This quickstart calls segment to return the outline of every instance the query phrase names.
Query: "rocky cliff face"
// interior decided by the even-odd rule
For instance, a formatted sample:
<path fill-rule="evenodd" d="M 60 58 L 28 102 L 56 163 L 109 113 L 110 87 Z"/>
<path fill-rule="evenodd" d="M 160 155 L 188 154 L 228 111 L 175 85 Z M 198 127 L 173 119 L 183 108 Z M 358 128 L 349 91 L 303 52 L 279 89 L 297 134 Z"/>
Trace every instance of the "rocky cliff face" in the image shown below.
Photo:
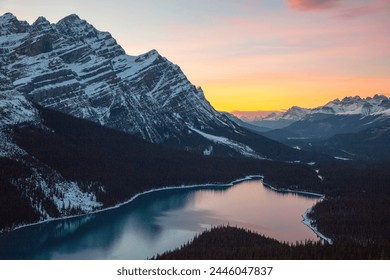
<path fill-rule="evenodd" d="M 31 25 L 8 13 L 0 17 L 0 57 L 1 65 L 0 90 L 16 90 L 40 105 L 67 113 L 74 116 L 94 121 L 106 126 L 137 135 L 151 142 L 162 143 L 167 141 L 179 143 L 182 135 L 188 133 L 188 128 L 203 129 L 225 128 L 234 130 L 235 124 L 213 109 L 204 97 L 202 90 L 191 84 L 178 66 L 170 62 L 155 50 L 139 56 L 129 56 L 116 42 L 109 33 L 99 31 L 76 15 L 70 15 L 53 25 L 41 16 Z"/>

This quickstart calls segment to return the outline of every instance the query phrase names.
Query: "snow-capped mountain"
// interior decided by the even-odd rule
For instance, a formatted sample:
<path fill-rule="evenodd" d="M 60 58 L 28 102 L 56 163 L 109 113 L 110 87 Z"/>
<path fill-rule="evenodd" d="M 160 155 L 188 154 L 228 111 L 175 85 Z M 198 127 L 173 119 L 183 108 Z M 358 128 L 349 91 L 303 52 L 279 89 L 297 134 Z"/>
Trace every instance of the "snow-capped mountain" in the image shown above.
<path fill-rule="evenodd" d="M 370 118 L 374 118 L 380 121 L 390 116 L 390 100 L 387 96 L 377 94 L 376 96 L 363 98 L 358 96 L 352 97 L 346 97 L 342 100 L 336 99 L 327 103 L 328 104 L 311 109 L 294 106 L 284 112 L 276 112 L 250 122 L 249 123 L 265 128 L 274 129 L 278 129 L 285 128 L 299 121 L 316 121 L 319 119 L 325 119 L 331 117 L 336 117 L 350 116 L 353 118 L 366 118 L 367 121 Z"/>
<path fill-rule="evenodd" d="M 283 120 L 294 121 L 299 120 L 306 116 L 306 115 L 310 113 L 310 109 L 300 108 L 302 107 L 297 106 L 293 106 L 285 112 L 282 112 L 272 113 L 268 115 L 261 119 L 262 120 L 272 121 Z"/>
<path fill-rule="evenodd" d="M 311 143 L 312 141 L 323 140 L 338 134 L 363 132 L 364 130 L 377 128 L 390 126 L 390 99 L 383 95 L 376 95 L 372 97 L 362 98 L 358 96 L 352 97 L 346 97 L 341 100 L 337 99 L 330 102 L 323 106 L 312 109 L 303 109 L 299 107 L 293 107 L 278 117 L 271 120 L 260 120 L 255 124 L 267 127 L 272 127 L 275 129 L 262 134 L 268 137 L 294 147 L 302 145 L 302 141 Z"/>
<path fill-rule="evenodd" d="M 386 114 L 390 108 L 390 99 L 383 95 L 376 95 L 373 97 L 362 98 L 358 96 L 352 97 L 346 97 L 342 100 L 336 99 L 330 102 L 323 106 L 321 106 L 311 109 L 302 108 L 297 106 L 294 106 L 287 110 L 286 112 L 277 114 L 271 114 L 266 116 L 261 120 L 291 120 L 296 121 L 304 119 L 307 115 L 314 114 L 344 115 L 359 115 L 363 116 L 374 115 Z"/>
<path fill-rule="evenodd" d="M 23 21 L 19 21 L 12 14 L 8 13 L 0 17 L 0 32 L 1 90 L 12 89 L 23 93 L 27 98 L 44 106 L 70 114 L 74 116 L 94 121 L 106 126 L 137 135 L 151 142 L 160 143 L 177 138 L 184 133 L 188 133 L 190 127 L 201 129 L 220 127 L 235 128 L 235 124 L 219 113 L 215 111 L 205 98 L 201 88 L 197 88 L 190 83 L 179 67 L 170 62 L 154 50 L 139 56 L 129 56 L 116 42 L 109 33 L 99 31 L 76 15 L 70 15 L 53 25 L 41 16 L 31 25 Z"/>
<path fill-rule="evenodd" d="M 385 114 L 390 108 L 390 100 L 387 96 L 377 94 L 373 97 L 361 98 L 359 96 L 351 97 L 346 97 L 342 100 L 336 99 L 332 101 L 321 107 L 316 108 L 311 111 L 311 113 L 322 113 L 326 114 L 347 115 L 359 115 L 364 116 Z"/>

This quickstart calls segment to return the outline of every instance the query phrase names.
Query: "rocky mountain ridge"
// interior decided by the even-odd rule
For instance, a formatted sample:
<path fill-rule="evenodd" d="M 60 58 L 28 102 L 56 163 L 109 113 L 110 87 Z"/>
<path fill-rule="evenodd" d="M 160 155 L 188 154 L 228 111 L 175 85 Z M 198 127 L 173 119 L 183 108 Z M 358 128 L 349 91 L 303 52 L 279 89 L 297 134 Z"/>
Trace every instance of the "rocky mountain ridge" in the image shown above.
<path fill-rule="evenodd" d="M 67 113 L 74 116 L 94 121 L 106 126 L 137 135 L 151 142 L 160 143 L 188 132 L 188 126 L 199 129 L 217 126 L 235 128 L 235 124 L 214 110 L 204 97 L 202 90 L 191 84 L 178 66 L 170 62 L 155 50 L 150 51 L 140 56 L 128 56 L 107 31 L 102 33 L 76 15 L 69 15 L 54 25 L 41 16 L 32 25 L 20 20 L 8 13 L 0 17 L 0 60 L 2 61 L 0 90 L 16 90 L 40 105 Z"/>
<path fill-rule="evenodd" d="M 307 115 L 316 114 L 341 115 L 359 115 L 363 116 L 376 115 L 390 115 L 390 99 L 384 95 L 377 94 L 371 97 L 362 98 L 358 96 L 352 97 L 346 97 L 341 100 L 337 99 L 333 100 L 322 106 L 311 109 L 304 108 L 297 106 L 292 107 L 285 112 L 277 113 L 272 113 L 260 119 L 263 120 L 289 120 L 296 121 L 304 119 Z"/>

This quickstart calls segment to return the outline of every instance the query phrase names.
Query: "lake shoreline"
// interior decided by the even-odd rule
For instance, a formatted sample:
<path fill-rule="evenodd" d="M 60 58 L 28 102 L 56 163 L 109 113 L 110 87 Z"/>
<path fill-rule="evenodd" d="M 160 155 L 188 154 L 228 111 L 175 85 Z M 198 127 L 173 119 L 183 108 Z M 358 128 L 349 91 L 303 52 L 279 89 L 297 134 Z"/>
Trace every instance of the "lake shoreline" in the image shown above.
<path fill-rule="evenodd" d="M 7 231 L 0 232 L 0 236 L 21 229 L 41 224 L 48 223 L 53 221 L 57 221 L 64 220 L 86 216 L 108 211 L 119 208 L 132 202 L 139 197 L 143 195 L 162 191 L 180 189 L 188 189 L 211 188 L 230 187 L 236 184 L 247 181 L 256 180 L 261 180 L 264 187 L 271 189 L 273 191 L 280 193 L 293 193 L 299 195 L 303 195 L 322 198 L 321 199 L 325 198 L 325 196 L 321 194 L 303 191 L 294 190 L 283 188 L 276 188 L 269 184 L 264 182 L 264 175 L 250 175 L 233 181 L 229 183 L 212 183 L 192 185 L 170 186 L 155 188 L 136 194 L 129 199 L 125 201 L 109 207 L 82 214 L 48 219 L 34 223 L 22 225 L 15 228 L 11 230 Z M 318 231 L 316 227 L 312 225 L 312 220 L 307 217 L 307 215 L 311 210 L 313 208 L 309 208 L 302 216 L 302 223 L 309 227 L 320 239 L 322 239 L 331 244 L 332 240 L 326 237 Z"/>
<path fill-rule="evenodd" d="M 313 225 L 313 220 L 308 217 L 308 214 L 312 211 L 312 207 L 308 209 L 307 208 L 306 212 L 302 215 L 302 223 L 309 227 L 319 238 L 325 241 L 330 245 L 334 244 L 332 239 L 327 237 L 319 231 L 315 225 Z M 268 188 L 276 192 L 283 193 L 292 193 L 300 195 L 305 195 L 313 197 L 317 197 L 322 200 L 325 199 L 325 195 L 317 193 L 310 192 L 304 191 L 293 190 L 286 188 L 276 188 L 268 184 L 263 181 L 263 185 Z"/>
<path fill-rule="evenodd" d="M 332 239 L 325 236 L 325 235 L 318 231 L 317 227 L 314 225 L 313 224 L 314 221 L 308 217 L 308 215 L 312 210 L 312 208 L 309 208 L 302 216 L 303 220 L 302 223 L 303 223 L 311 229 L 317 236 L 331 245 L 333 244 L 333 240 Z"/>
<path fill-rule="evenodd" d="M 263 180 L 264 176 L 260 175 L 250 175 L 245 177 L 235 180 L 229 183 L 212 183 L 192 185 L 171 186 L 167 186 L 158 188 L 153 188 L 149 190 L 136 194 L 129 199 L 125 201 L 109 207 L 100 209 L 86 213 L 76 215 L 66 216 L 55 218 L 51 218 L 40 221 L 33 223 L 21 225 L 14 228 L 10 230 L 0 230 L 0 236 L 14 231 L 28 227 L 46 223 L 53 221 L 57 221 L 75 218 L 91 215 L 111 210 L 116 209 L 129 203 L 130 203 L 140 196 L 151 193 L 156 192 L 168 190 L 183 189 L 193 189 L 211 187 L 229 187 L 241 182 L 259 179 Z"/>

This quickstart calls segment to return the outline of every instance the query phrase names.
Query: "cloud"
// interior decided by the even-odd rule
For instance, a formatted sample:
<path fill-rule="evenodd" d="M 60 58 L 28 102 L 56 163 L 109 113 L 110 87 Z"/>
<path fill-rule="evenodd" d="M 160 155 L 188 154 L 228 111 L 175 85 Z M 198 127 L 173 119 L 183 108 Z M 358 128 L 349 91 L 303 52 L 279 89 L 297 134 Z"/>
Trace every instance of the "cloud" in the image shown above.
<path fill-rule="evenodd" d="M 332 8 L 337 6 L 339 1 L 341 0 L 287 0 L 289 6 L 293 9 L 294 9 L 302 11 L 309 11 L 322 10 Z"/>

